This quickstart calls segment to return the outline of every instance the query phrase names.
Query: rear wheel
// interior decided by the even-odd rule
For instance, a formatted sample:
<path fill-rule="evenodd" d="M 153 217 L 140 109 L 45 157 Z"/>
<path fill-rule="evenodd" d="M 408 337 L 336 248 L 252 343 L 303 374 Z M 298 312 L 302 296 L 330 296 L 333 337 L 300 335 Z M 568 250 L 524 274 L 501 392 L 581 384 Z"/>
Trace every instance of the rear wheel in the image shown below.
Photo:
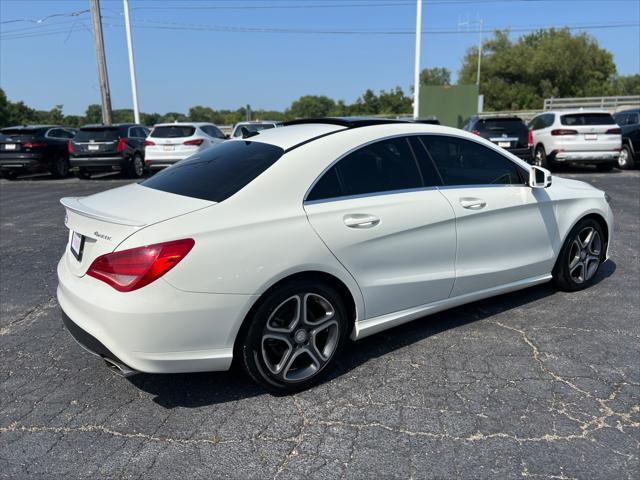
<path fill-rule="evenodd" d="M 534 153 L 533 164 L 540 167 L 549 169 L 549 162 L 543 145 L 538 145 L 535 149 Z"/>
<path fill-rule="evenodd" d="M 611 163 L 602 163 L 604 164 L 600 164 L 596 165 L 597 172 L 598 171 L 603 172 L 610 171 L 613 169 L 614 165 Z"/>
<path fill-rule="evenodd" d="M 558 258 L 553 274 L 555 284 L 564 291 L 576 291 L 586 288 L 592 284 L 594 280 L 605 255 L 605 239 L 601 225 L 593 219 L 584 219 L 577 224 L 568 235 Z"/>
<path fill-rule="evenodd" d="M 255 381 L 269 390 L 277 392 L 291 392 L 303 390 L 317 383 L 333 366 L 345 343 L 348 332 L 348 319 L 347 312 L 340 294 L 330 286 L 311 282 L 299 282 L 281 285 L 263 301 L 249 320 L 251 323 L 241 344 L 241 358 L 244 368 Z"/>
<path fill-rule="evenodd" d="M 68 160 L 64 155 L 59 155 L 61 156 L 56 157 L 54 161 L 50 167 L 50 173 L 56 178 L 64 178 L 68 176 L 69 172 L 69 168 L 70 168 Z"/>
<path fill-rule="evenodd" d="M 90 178 L 90 174 L 88 171 L 81 169 L 80 169 L 75 172 L 76 177 L 80 179 L 88 179 Z"/>
<path fill-rule="evenodd" d="M 625 143 L 622 147 L 620 154 L 618 158 L 618 168 L 623 169 L 633 169 L 635 166 L 635 160 L 633 154 L 629 145 Z"/>
<path fill-rule="evenodd" d="M 136 153 L 130 161 L 127 167 L 126 173 L 129 178 L 141 178 L 144 173 L 144 162 L 140 154 Z"/>

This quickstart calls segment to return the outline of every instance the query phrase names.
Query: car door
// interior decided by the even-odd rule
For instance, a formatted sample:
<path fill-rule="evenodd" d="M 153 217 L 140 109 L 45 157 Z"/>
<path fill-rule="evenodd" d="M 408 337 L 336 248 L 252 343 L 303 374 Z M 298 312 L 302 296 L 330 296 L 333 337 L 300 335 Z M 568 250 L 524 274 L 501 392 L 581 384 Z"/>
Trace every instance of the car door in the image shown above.
<path fill-rule="evenodd" d="M 425 170 L 419 168 L 407 137 L 395 137 L 359 147 L 339 160 L 323 174 L 308 193 L 304 207 L 311 225 L 327 246 L 358 283 L 365 300 L 366 319 L 448 298 L 453 286 L 456 236 L 453 210 L 446 199 L 437 189 L 440 182 L 435 169 Z"/>
<path fill-rule="evenodd" d="M 428 157 L 435 163 L 444 183 L 440 189 L 455 211 L 457 232 L 456 277 L 452 296 L 467 294 L 546 274 L 551 271 L 555 257 L 553 245 L 557 244 L 558 232 L 553 203 L 544 189 L 532 189 L 527 185 L 528 171 L 495 149 L 465 138 L 443 135 L 428 135 L 420 137 Z"/>

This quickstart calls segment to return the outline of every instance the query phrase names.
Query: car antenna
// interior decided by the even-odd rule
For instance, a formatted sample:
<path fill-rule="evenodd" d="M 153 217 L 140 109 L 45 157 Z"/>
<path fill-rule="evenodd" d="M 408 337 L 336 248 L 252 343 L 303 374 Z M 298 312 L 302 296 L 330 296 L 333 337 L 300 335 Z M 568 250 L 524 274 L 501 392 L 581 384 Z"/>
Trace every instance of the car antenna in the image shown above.
<path fill-rule="evenodd" d="M 257 131 L 251 132 L 246 127 L 242 126 L 241 125 L 240 130 L 242 134 L 242 138 L 249 138 L 259 134 L 261 132 Z"/>

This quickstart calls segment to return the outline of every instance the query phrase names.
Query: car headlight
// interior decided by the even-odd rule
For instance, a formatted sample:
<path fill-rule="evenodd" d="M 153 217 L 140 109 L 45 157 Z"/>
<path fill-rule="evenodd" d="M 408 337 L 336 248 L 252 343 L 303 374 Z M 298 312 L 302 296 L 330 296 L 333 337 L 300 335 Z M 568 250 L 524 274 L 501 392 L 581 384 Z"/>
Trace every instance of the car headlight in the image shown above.
<path fill-rule="evenodd" d="M 607 203 L 611 203 L 611 196 L 607 193 L 605 191 L 604 196 L 604 197 L 607 202 Z"/>

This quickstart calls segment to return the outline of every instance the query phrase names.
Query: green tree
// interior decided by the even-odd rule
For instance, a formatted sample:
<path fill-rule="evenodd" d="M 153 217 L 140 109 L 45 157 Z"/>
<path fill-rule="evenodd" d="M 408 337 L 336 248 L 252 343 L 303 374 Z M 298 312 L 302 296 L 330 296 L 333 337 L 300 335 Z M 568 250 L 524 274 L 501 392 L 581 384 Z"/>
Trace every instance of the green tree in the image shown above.
<path fill-rule="evenodd" d="M 100 105 L 96 104 L 92 104 L 87 107 L 85 114 L 85 124 L 98 124 L 102 123 L 102 109 Z"/>
<path fill-rule="evenodd" d="M 336 106 L 335 101 L 325 96 L 306 95 L 301 97 L 292 103 L 290 107 L 286 112 L 287 118 L 312 118 L 329 116 Z"/>
<path fill-rule="evenodd" d="M 439 86 L 443 85 L 447 85 L 451 83 L 451 72 L 447 68 L 441 67 L 436 67 L 432 68 L 426 68 L 421 71 L 420 75 L 420 79 L 421 85 L 435 85 Z"/>
<path fill-rule="evenodd" d="M 613 79 L 612 84 L 612 95 L 640 95 L 640 74 L 634 74 L 636 75 L 622 76 L 618 76 Z"/>
<path fill-rule="evenodd" d="M 612 54 L 599 46 L 594 38 L 584 33 L 572 35 L 569 29 L 550 29 L 537 31 L 521 36 L 515 43 L 510 40 L 508 31 L 496 31 L 493 38 L 486 42 L 483 48 L 483 54 L 481 78 L 481 92 L 485 97 L 485 108 L 491 110 L 540 108 L 545 97 L 574 97 L 608 95 L 612 89 L 612 80 L 616 72 Z M 459 84 L 475 84 L 477 72 L 477 46 L 467 50 L 459 76 Z"/>

